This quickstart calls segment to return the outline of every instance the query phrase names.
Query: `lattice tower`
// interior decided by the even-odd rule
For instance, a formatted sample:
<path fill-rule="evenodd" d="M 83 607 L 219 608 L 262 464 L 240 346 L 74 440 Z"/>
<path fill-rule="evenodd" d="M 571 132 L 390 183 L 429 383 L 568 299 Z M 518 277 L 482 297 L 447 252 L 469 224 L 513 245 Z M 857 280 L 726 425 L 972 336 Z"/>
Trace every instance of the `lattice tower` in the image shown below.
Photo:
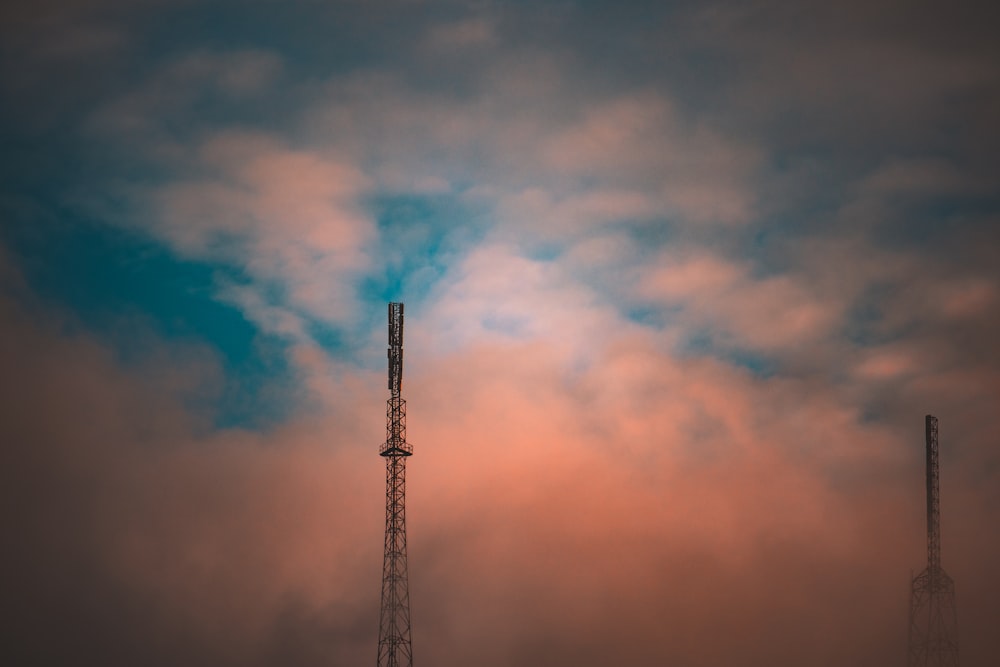
<path fill-rule="evenodd" d="M 386 520 L 377 666 L 382 667 L 412 667 L 412 651 L 408 587 L 405 518 L 405 459 L 412 454 L 412 446 L 406 442 L 406 403 L 401 397 L 403 358 L 403 321 L 404 309 L 402 303 L 390 303 L 388 307 L 388 387 L 390 391 L 386 413 L 387 437 L 380 449 L 380 455 L 386 459 Z"/>
<path fill-rule="evenodd" d="M 908 667 L 959 667 L 957 619 L 954 582 L 941 565 L 940 503 L 939 478 L 938 419 L 928 414 L 925 419 L 926 447 L 926 477 L 928 542 L 927 551 L 928 563 L 926 568 L 912 579 L 909 624 Z"/>

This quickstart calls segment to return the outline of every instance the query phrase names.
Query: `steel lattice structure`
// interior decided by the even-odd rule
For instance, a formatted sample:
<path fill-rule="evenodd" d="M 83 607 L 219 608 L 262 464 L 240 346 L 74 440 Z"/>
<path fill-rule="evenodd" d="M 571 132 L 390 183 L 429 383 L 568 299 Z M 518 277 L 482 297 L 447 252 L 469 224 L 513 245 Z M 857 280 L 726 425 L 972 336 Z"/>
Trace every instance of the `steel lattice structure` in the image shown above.
<path fill-rule="evenodd" d="M 928 414 L 925 419 L 926 441 L 926 478 L 927 498 L 928 566 L 912 580 L 911 591 L 908 656 L 908 667 L 959 667 L 957 628 L 957 618 L 954 582 L 941 565 L 940 509 L 938 443 L 938 419 Z"/>
<path fill-rule="evenodd" d="M 403 303 L 390 303 L 388 307 L 388 387 L 390 391 L 386 413 L 387 437 L 380 449 L 380 455 L 386 459 L 386 521 L 377 667 L 412 667 L 412 650 L 409 605 L 405 519 L 405 459 L 412 454 L 412 446 L 407 443 L 405 430 L 406 406 L 401 394 L 403 351 Z"/>

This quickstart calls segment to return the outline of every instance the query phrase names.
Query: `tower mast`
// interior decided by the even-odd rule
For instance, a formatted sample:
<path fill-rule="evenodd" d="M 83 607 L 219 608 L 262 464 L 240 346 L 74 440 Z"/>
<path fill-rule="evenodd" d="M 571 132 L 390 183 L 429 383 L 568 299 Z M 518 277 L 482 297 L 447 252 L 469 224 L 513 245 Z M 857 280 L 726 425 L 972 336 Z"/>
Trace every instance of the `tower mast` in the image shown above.
<path fill-rule="evenodd" d="M 941 572 L 940 506 L 938 420 L 928 414 L 925 418 L 926 461 L 926 486 L 928 546 L 928 571 Z"/>
<path fill-rule="evenodd" d="M 405 518 L 405 461 L 412 453 L 412 446 L 406 442 L 405 423 L 406 412 L 405 401 L 401 397 L 403 357 L 403 304 L 394 302 L 388 304 L 388 388 L 390 392 L 386 411 L 387 437 L 380 449 L 380 455 L 386 459 L 386 519 L 377 667 L 412 667 L 412 654 L 407 569 Z"/>
<path fill-rule="evenodd" d="M 927 516 L 927 545 L 928 563 L 926 568 L 912 580 L 911 590 L 908 667 L 958 667 L 957 619 L 954 582 L 941 566 L 938 419 L 928 414 L 925 418 Z"/>

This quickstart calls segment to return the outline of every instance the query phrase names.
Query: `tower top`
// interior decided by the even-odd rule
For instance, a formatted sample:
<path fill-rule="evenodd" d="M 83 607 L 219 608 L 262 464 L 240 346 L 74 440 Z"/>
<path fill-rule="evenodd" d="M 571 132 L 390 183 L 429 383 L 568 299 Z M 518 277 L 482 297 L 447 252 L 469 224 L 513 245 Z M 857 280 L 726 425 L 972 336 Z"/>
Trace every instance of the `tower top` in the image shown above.
<path fill-rule="evenodd" d="M 390 302 L 388 306 L 388 387 L 391 396 L 387 402 L 387 438 L 380 448 L 380 455 L 386 457 L 408 456 L 412 454 L 412 447 L 406 442 L 405 423 L 405 401 L 401 396 L 401 389 L 403 369 L 403 320 L 404 308 L 402 303 Z"/>
<path fill-rule="evenodd" d="M 401 390 L 403 367 L 403 336 L 404 314 L 404 304 L 400 302 L 389 302 L 388 307 L 388 347 L 387 351 L 388 363 L 388 388 L 394 396 L 399 396 Z"/>

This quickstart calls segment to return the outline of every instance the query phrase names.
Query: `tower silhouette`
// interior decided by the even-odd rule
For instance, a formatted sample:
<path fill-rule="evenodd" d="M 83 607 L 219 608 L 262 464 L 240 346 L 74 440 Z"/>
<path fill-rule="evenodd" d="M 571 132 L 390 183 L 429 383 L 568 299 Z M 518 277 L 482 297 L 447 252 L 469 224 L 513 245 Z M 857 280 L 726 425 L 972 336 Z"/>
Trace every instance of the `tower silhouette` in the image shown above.
<path fill-rule="evenodd" d="M 912 579 L 909 626 L 908 667 L 959 667 L 957 628 L 957 619 L 954 582 L 941 566 L 940 509 L 938 443 L 938 419 L 928 414 L 925 418 L 926 446 L 926 466 L 928 557 L 927 567 Z"/>
<path fill-rule="evenodd" d="M 412 653 L 408 585 L 405 519 L 405 461 L 412 453 L 412 446 L 406 443 L 405 422 L 406 413 L 405 402 L 401 397 L 403 353 L 403 303 L 388 303 L 388 387 L 390 391 L 386 414 L 387 436 L 379 454 L 386 459 L 386 518 L 377 667 L 412 667 Z"/>

